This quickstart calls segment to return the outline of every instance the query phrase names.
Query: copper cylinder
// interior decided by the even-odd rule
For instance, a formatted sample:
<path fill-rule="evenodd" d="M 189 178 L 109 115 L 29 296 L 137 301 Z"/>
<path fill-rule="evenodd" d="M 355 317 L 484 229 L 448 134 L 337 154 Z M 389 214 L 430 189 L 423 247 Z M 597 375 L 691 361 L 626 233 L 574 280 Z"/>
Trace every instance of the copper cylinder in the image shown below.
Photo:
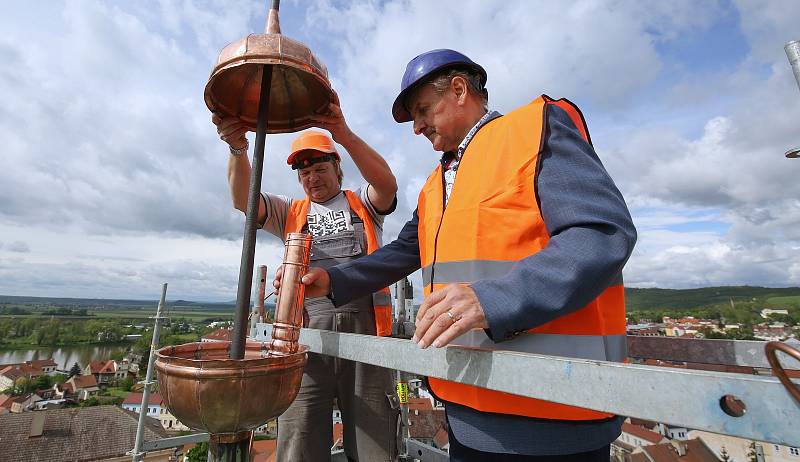
<path fill-rule="evenodd" d="M 312 241 L 311 235 L 304 233 L 289 233 L 285 242 L 285 251 L 282 269 L 281 287 L 276 304 L 275 321 L 273 325 L 272 340 L 269 354 L 277 356 L 297 353 L 298 349 L 299 330 L 302 326 L 305 291 L 301 278 L 307 273 Z"/>
<path fill-rule="evenodd" d="M 220 52 L 217 63 L 212 72 L 205 88 L 205 101 L 209 110 L 224 117 L 237 117 L 252 131 L 256 131 L 263 65 L 272 65 L 267 133 L 295 132 L 313 126 L 311 119 L 317 113 L 326 112 L 333 95 L 326 68 L 305 44 L 281 35 L 277 9 L 272 8 L 269 12 L 265 34 L 252 34 L 228 45 Z"/>

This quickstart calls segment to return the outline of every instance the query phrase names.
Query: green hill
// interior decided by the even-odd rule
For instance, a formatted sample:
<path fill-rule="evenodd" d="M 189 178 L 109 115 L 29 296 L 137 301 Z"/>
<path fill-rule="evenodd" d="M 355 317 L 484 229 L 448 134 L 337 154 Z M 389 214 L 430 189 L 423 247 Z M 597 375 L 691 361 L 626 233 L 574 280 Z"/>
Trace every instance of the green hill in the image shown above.
<path fill-rule="evenodd" d="M 778 288 L 772 288 L 748 286 L 723 286 L 692 289 L 627 288 L 625 290 L 627 311 L 648 311 L 687 310 L 713 307 L 725 304 L 729 306 L 732 298 L 735 304 L 751 306 L 755 303 L 763 308 L 784 306 L 788 308 L 800 306 L 800 287 Z"/>

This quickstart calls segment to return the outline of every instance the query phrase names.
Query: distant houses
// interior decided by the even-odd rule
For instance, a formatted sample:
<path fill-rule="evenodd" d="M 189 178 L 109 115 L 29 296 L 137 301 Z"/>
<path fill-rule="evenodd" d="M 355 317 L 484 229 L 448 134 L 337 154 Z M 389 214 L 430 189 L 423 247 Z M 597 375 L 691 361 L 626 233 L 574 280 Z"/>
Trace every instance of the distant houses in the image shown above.
<path fill-rule="evenodd" d="M 765 462 L 792 462 L 800 460 L 800 449 L 788 446 L 764 443 L 741 438 L 678 427 L 673 427 L 662 423 L 652 422 L 640 419 L 630 418 L 623 423 L 621 436 L 611 444 L 612 456 L 611 460 L 615 462 L 709 462 L 761 460 Z M 761 454 L 760 459 L 756 459 L 756 454 Z"/>
<path fill-rule="evenodd" d="M 61 399 L 79 401 L 83 401 L 95 396 L 99 393 L 100 389 L 95 376 L 91 375 L 77 375 L 72 377 L 62 384 L 55 384 L 53 387 L 56 399 Z"/>
<path fill-rule="evenodd" d="M 158 419 L 164 429 L 170 431 L 186 431 L 190 429 L 183 424 L 173 415 L 169 411 L 166 407 L 160 394 L 156 393 L 150 393 L 146 411 L 146 415 L 153 418 Z M 126 398 L 120 407 L 126 410 L 137 413 L 141 413 L 143 393 L 131 393 Z"/>
<path fill-rule="evenodd" d="M 232 332 L 230 328 L 221 328 L 212 332 L 201 337 L 201 342 L 220 342 L 231 341 L 232 336 Z"/>

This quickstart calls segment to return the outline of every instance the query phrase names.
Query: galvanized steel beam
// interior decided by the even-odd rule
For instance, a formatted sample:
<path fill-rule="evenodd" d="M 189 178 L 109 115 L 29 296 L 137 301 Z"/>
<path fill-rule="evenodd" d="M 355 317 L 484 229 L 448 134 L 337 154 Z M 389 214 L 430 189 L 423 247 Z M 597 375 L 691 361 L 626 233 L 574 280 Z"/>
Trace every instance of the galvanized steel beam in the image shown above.
<path fill-rule="evenodd" d="M 655 367 L 575 359 L 502 351 L 488 351 L 462 347 L 430 348 L 423 350 L 408 340 L 342 333 L 302 328 L 299 342 L 306 345 L 314 352 L 437 378 L 455 381 L 519 395 L 723 434 L 793 446 L 800 446 L 800 404 L 794 401 L 777 379 L 770 377 Z M 727 395 L 736 396 L 746 407 L 746 413 L 740 417 L 733 417 L 725 413 L 720 404 Z M 259 338 L 270 338 L 271 324 L 258 324 Z"/>
<path fill-rule="evenodd" d="M 722 339 L 691 339 L 651 336 L 627 336 L 628 356 L 643 359 L 656 359 L 674 361 L 765 368 L 771 368 L 765 356 L 764 348 L 767 342 L 761 341 L 728 340 Z"/>
<path fill-rule="evenodd" d="M 425 444 L 419 441 L 410 438 L 405 440 L 406 446 L 408 450 L 408 456 L 425 462 L 449 462 L 450 458 L 448 453 L 441 450 Z"/>

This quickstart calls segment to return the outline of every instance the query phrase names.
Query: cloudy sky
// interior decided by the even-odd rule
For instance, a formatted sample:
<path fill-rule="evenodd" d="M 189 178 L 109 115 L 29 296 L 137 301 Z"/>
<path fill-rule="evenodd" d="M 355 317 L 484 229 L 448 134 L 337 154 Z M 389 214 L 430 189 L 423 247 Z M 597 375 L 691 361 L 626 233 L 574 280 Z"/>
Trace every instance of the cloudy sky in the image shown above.
<path fill-rule="evenodd" d="M 639 242 L 624 274 L 628 286 L 676 288 L 736 284 L 777 286 L 800 285 L 800 202 L 797 196 L 800 160 L 784 159 L 783 152 L 800 144 L 800 95 L 782 46 L 800 35 L 800 2 L 789 0 L 643 2 L 636 0 L 405 1 L 357 2 L 283 0 L 281 18 L 284 34 L 308 44 L 327 66 L 351 127 L 385 156 L 400 182 L 399 208 L 386 222 L 387 238 L 394 237 L 415 206 L 418 189 L 438 159 L 425 139 L 412 135 L 411 126 L 394 124 L 389 111 L 407 61 L 425 50 L 446 47 L 461 50 L 487 69 L 491 107 L 505 113 L 543 93 L 571 99 L 583 108 L 598 153 L 625 196 L 639 231 Z M 217 137 L 203 100 L 203 89 L 218 52 L 229 42 L 263 31 L 266 1 L 92 1 L 6 2 L 0 25 L 0 294 L 78 297 L 157 298 L 162 281 L 170 284 L 169 299 L 230 300 L 235 298 L 244 217 L 231 208 L 226 179 L 227 148 Z M 284 161 L 292 134 L 268 137 L 263 189 L 296 197 L 303 193 Z M 260 237 L 255 261 L 274 270 L 281 258 L 281 243 L 266 234 Z M 349 159 L 345 164 L 346 186 L 355 187 L 362 181 Z"/>

